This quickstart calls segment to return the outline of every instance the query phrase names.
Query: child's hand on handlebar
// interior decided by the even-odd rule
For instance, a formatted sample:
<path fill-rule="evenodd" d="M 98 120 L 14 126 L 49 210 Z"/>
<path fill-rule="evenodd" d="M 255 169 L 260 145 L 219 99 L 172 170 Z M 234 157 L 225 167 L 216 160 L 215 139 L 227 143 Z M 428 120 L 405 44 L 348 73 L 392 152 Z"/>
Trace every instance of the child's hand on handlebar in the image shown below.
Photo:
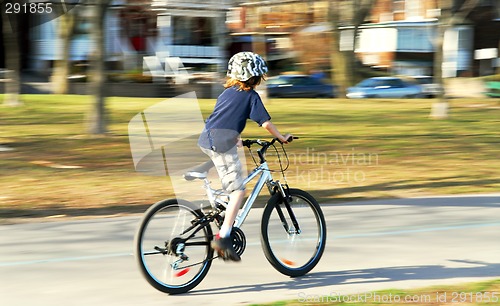
<path fill-rule="evenodd" d="M 279 141 L 284 144 L 289 144 L 287 143 L 292 142 L 293 138 L 293 135 L 288 133 L 283 136 L 279 138 Z"/>

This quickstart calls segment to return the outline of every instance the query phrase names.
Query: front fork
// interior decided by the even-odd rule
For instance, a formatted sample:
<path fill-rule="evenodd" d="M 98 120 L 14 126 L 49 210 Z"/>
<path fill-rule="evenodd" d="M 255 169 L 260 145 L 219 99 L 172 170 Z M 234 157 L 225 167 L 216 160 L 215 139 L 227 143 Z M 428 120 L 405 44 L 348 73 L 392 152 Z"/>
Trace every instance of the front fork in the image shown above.
<path fill-rule="evenodd" d="M 278 202 L 275 207 L 279 217 L 285 230 L 289 235 L 300 234 L 301 232 L 300 228 L 295 215 L 291 207 L 291 203 L 293 199 L 290 193 L 290 190 L 288 184 L 281 184 L 278 180 L 275 185 L 277 190 L 276 192 L 280 193 L 283 203 L 293 225 L 293 227 L 289 225 L 284 214 L 282 209 L 280 203 Z"/>

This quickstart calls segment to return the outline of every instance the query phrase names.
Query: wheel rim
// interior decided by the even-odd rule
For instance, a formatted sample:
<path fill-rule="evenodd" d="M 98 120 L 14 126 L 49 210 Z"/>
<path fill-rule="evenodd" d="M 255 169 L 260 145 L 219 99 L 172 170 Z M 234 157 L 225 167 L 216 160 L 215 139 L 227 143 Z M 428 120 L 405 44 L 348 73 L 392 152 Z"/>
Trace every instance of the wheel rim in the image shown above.
<path fill-rule="evenodd" d="M 304 198 L 295 195 L 291 203 L 291 207 L 299 223 L 300 233 L 295 233 L 292 231 L 286 232 L 275 209 L 271 212 L 267 228 L 267 236 L 270 251 L 280 265 L 292 270 L 294 269 L 299 270 L 307 266 L 316 259 L 320 255 L 318 251 L 321 247 L 323 239 L 322 222 L 318 216 L 316 209 Z M 288 216 L 283 205 L 281 205 L 289 227 L 293 227 L 292 223 Z"/>
<path fill-rule="evenodd" d="M 142 266 L 146 275 L 158 286 L 170 288 L 180 288 L 187 287 L 198 279 L 209 264 L 208 258 L 210 253 L 209 242 L 210 238 L 206 229 L 200 230 L 193 238 L 188 241 L 183 241 L 192 231 L 182 234 L 187 228 L 191 226 L 192 222 L 196 217 L 195 213 L 189 208 L 180 205 L 178 206 L 167 206 L 157 211 L 149 220 L 143 229 L 139 247 Z M 179 255 L 172 254 L 172 250 L 177 250 L 178 246 L 180 252 L 185 254 L 188 258 L 182 262 Z M 164 250 L 163 253 L 154 247 Z"/>

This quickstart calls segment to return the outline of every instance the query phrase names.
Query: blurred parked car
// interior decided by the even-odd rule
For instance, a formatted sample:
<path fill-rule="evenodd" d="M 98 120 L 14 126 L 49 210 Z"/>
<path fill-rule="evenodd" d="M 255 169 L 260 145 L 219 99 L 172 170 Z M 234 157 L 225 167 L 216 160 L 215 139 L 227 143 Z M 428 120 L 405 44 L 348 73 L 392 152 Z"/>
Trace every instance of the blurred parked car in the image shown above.
<path fill-rule="evenodd" d="M 292 98 L 305 97 L 335 97 L 334 86 L 324 83 L 317 78 L 305 75 L 283 75 L 269 78 L 266 82 L 268 97 L 288 97 Z"/>
<path fill-rule="evenodd" d="M 347 89 L 347 98 L 414 98 L 422 96 L 422 88 L 420 85 L 409 82 L 397 77 L 375 77 L 366 79 L 355 86 Z"/>
<path fill-rule="evenodd" d="M 415 79 L 417 83 L 421 85 L 422 89 L 422 96 L 426 97 L 431 98 L 435 97 L 442 93 L 443 89 L 442 88 L 439 84 L 434 83 L 433 77 L 431 76 L 414 76 L 413 79 Z"/>

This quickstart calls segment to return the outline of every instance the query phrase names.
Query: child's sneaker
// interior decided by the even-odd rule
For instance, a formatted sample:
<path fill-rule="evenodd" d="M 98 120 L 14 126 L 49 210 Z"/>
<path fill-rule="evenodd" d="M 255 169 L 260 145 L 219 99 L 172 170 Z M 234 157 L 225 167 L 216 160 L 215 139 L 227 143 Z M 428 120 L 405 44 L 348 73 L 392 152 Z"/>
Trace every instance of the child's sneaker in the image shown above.
<path fill-rule="evenodd" d="M 211 246 L 217 253 L 222 259 L 227 260 L 236 261 L 240 261 L 241 259 L 234 249 L 232 243 L 232 239 L 231 237 L 221 238 L 217 235 L 215 239 L 211 242 Z"/>

